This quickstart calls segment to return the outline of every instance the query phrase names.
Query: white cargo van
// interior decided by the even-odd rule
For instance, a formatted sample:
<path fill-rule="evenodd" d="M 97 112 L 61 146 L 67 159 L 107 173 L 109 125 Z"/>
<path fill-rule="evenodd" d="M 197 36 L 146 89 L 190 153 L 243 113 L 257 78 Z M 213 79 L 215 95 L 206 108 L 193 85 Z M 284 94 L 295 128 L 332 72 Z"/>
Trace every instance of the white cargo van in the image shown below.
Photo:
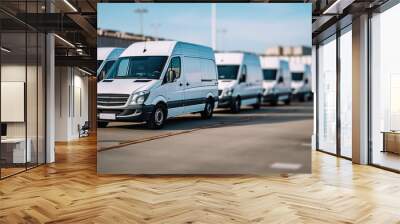
<path fill-rule="evenodd" d="M 251 53 L 241 52 L 223 52 L 215 54 L 218 71 L 218 82 L 219 100 L 218 107 L 226 107 L 230 108 L 232 112 L 236 113 L 240 111 L 241 105 L 252 105 L 257 109 L 260 107 L 262 99 L 262 73 L 259 59 L 257 55 Z"/>
<path fill-rule="evenodd" d="M 282 59 L 278 57 L 261 56 L 260 59 L 261 65 L 263 72 L 263 79 L 264 77 L 263 86 L 263 101 L 275 106 L 280 101 L 284 102 L 287 105 L 289 105 L 291 101 L 291 74 L 289 68 L 289 64 L 287 60 Z"/>
<path fill-rule="evenodd" d="M 105 127 L 111 121 L 146 121 L 150 128 L 161 128 L 166 119 L 188 113 L 201 113 L 202 118 L 208 119 L 212 117 L 214 108 L 217 104 L 218 96 L 218 84 L 214 53 L 211 48 L 188 43 L 172 41 L 154 41 L 150 42 L 138 42 L 131 45 L 122 53 L 117 61 L 107 74 L 106 79 L 98 83 L 98 93 L 97 102 L 99 127 Z"/>
<path fill-rule="evenodd" d="M 291 73 L 292 79 L 292 96 L 302 102 L 307 100 L 311 100 L 312 98 L 311 85 L 311 69 L 310 65 L 302 63 L 291 63 L 290 66 Z"/>
<path fill-rule="evenodd" d="M 97 49 L 97 81 L 101 81 L 104 77 L 106 73 L 110 70 L 112 66 L 124 50 L 124 48 L 106 47 L 102 47 Z"/>

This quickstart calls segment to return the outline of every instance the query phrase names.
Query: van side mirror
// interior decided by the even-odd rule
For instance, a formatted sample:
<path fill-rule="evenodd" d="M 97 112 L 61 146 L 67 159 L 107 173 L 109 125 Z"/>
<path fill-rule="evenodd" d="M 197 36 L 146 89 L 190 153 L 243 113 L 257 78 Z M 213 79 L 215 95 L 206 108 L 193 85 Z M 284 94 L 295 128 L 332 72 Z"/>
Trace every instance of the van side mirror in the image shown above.
<path fill-rule="evenodd" d="M 305 79 L 305 84 L 308 84 L 308 79 Z"/>
<path fill-rule="evenodd" d="M 278 83 L 283 83 L 284 81 L 283 77 L 281 75 L 278 80 Z"/>
<path fill-rule="evenodd" d="M 101 80 L 105 79 L 106 73 L 104 70 L 102 71 L 101 71 L 100 75 L 99 80 Z"/>
<path fill-rule="evenodd" d="M 246 81 L 246 76 L 248 75 L 244 74 L 241 74 L 239 81 L 239 83 L 247 82 Z"/>
<path fill-rule="evenodd" d="M 165 82 L 169 83 L 174 81 L 176 77 L 176 74 L 174 70 L 170 69 L 170 71 L 169 69 L 166 75 L 166 80 Z"/>

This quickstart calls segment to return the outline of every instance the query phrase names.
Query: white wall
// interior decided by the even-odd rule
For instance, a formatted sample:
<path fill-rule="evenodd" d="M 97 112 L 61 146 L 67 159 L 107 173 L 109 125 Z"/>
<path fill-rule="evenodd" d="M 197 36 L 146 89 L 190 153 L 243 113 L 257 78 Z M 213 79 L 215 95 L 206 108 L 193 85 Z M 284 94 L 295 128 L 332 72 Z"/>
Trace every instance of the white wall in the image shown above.
<path fill-rule="evenodd" d="M 13 64 L 5 64 L 7 63 L 1 65 L 2 87 L 5 82 L 18 82 L 26 84 L 26 108 L 25 105 L 25 100 L 23 99 L 22 105 L 18 107 L 5 106 L 1 106 L 2 114 L 9 113 L 21 114 L 23 120 L 16 122 L 6 122 L 7 126 L 7 138 L 23 138 L 27 135 L 29 147 L 31 150 L 32 162 L 36 162 L 37 158 L 39 163 L 44 163 L 45 155 L 44 157 L 45 141 L 44 137 L 45 133 L 44 126 L 45 126 L 44 103 L 45 96 L 44 83 L 44 75 L 42 72 L 42 67 L 15 63 Z M 22 98 L 24 98 L 25 90 L 24 87 L 19 90 L 19 94 L 23 95 Z M 8 96 L 3 94 L 11 94 L 2 89 L 2 98 Z M 24 115 L 26 112 L 26 120 Z"/>
<path fill-rule="evenodd" d="M 37 105 L 36 90 L 36 80 L 33 80 L 30 76 L 32 73 L 36 74 L 36 67 L 30 66 L 25 67 L 25 65 L 11 64 L 3 64 L 1 67 L 1 76 L 2 74 L 1 81 L 4 82 L 22 82 L 27 83 L 25 79 L 26 77 L 26 71 L 29 73 L 28 78 L 27 99 L 27 107 L 34 108 L 35 113 L 31 112 L 34 110 L 27 108 L 27 112 L 28 130 L 28 137 L 30 137 L 29 134 L 35 132 L 36 136 L 36 122 L 37 118 L 36 109 Z M 25 131 L 26 121 L 24 122 L 7 122 L 8 126 L 7 129 L 7 133 L 9 137 L 25 137 Z M 1 108 L 1 110 L 9 110 L 9 108 Z M 41 107 L 44 105 L 39 105 L 37 106 Z M 33 86 L 35 88 L 28 88 Z M 21 109 L 24 110 L 24 108 Z"/>
<path fill-rule="evenodd" d="M 79 138 L 78 125 L 82 126 L 86 120 L 88 122 L 88 77 L 77 69 L 72 67 L 56 67 L 56 80 L 55 87 L 56 85 L 55 98 L 55 124 L 56 126 L 55 141 L 69 141 Z"/>

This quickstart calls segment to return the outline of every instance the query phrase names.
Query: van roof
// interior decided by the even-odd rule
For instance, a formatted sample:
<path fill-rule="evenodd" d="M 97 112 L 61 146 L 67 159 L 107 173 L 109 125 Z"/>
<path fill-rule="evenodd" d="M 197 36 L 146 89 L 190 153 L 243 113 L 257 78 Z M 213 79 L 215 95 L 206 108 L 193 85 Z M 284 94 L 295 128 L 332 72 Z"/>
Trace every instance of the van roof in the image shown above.
<path fill-rule="evenodd" d="M 243 60 L 243 53 L 238 53 L 226 52 L 224 53 L 216 53 L 215 56 L 216 60 L 216 64 L 241 64 Z"/>
<path fill-rule="evenodd" d="M 291 62 L 289 65 L 290 71 L 293 72 L 304 72 L 305 70 L 306 64 L 297 62 Z"/>
<path fill-rule="evenodd" d="M 106 60 L 113 51 L 119 49 L 120 49 L 122 52 L 123 48 L 110 47 L 99 47 L 101 48 L 97 48 L 97 60 Z"/>
<path fill-rule="evenodd" d="M 200 57 L 209 59 L 214 60 L 214 54 L 211 48 L 205 46 L 194 44 L 178 41 L 148 41 L 144 42 L 137 42 L 132 44 L 122 53 L 120 57 L 139 56 L 161 56 L 180 55 L 184 54 L 185 56 Z"/>
<path fill-rule="evenodd" d="M 288 61 L 284 59 L 279 57 L 280 56 L 260 56 L 260 63 L 262 68 L 279 68 L 281 62 L 286 62 Z"/>
<path fill-rule="evenodd" d="M 255 58 L 256 62 L 258 60 L 258 56 L 256 54 L 248 52 L 232 51 L 230 52 L 219 52 L 215 53 L 216 63 L 217 64 L 223 65 L 224 64 L 228 65 L 231 64 L 238 64 L 238 65 L 242 63 L 245 56 L 246 56 L 246 60 L 251 58 L 252 62 Z"/>

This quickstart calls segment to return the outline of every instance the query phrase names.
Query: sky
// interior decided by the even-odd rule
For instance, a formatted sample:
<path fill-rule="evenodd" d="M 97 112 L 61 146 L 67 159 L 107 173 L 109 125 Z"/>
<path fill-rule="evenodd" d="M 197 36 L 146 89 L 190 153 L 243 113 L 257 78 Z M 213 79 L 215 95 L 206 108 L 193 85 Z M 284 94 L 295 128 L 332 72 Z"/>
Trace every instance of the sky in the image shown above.
<path fill-rule="evenodd" d="M 217 33 L 217 50 L 225 51 L 236 50 L 264 53 L 267 47 L 282 46 L 311 46 L 312 24 L 311 4 L 291 3 L 217 3 L 216 7 Z M 148 10 L 143 16 L 143 34 L 211 46 L 211 3 L 98 3 L 98 28 L 115 30 L 140 34 L 140 16 L 134 12 L 137 8 Z"/>

